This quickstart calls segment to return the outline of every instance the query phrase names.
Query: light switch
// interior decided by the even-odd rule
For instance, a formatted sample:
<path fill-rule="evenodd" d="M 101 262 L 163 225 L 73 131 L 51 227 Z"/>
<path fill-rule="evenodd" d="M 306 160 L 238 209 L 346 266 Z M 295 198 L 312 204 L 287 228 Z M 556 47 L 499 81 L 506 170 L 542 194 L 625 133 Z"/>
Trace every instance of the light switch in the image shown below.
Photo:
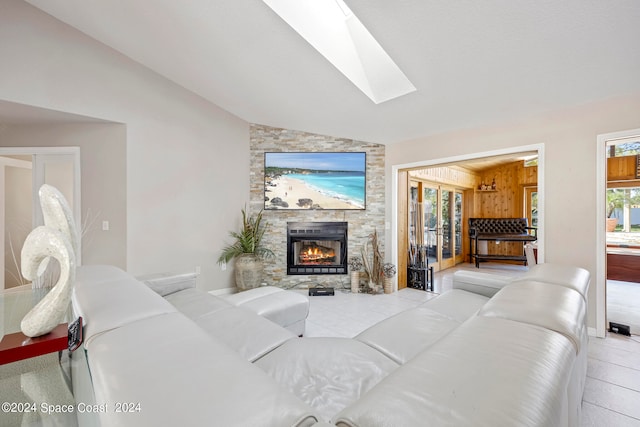
<path fill-rule="evenodd" d="M 102 230 L 105 231 L 109 231 L 110 227 L 109 221 L 103 221 L 102 224 Z"/>

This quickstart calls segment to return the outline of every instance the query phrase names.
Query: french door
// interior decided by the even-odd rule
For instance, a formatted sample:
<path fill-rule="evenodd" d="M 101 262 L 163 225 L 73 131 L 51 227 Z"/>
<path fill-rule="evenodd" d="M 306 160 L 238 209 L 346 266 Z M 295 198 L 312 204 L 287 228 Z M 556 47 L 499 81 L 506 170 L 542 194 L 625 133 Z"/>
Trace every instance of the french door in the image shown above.
<path fill-rule="evenodd" d="M 410 219 L 412 239 L 417 245 L 425 248 L 427 257 L 429 261 L 429 266 L 433 266 L 435 271 L 447 269 L 463 261 L 462 231 L 463 207 L 463 192 L 452 187 L 424 182 L 414 181 L 411 185 L 412 218 Z"/>
<path fill-rule="evenodd" d="M 31 230 L 37 226 L 44 224 L 38 193 L 40 186 L 45 183 L 52 185 L 61 191 L 69 203 L 77 222 L 80 223 L 80 152 L 78 147 L 0 147 L 0 235 L 6 243 L 0 246 L 0 273 L 0 290 L 26 284 L 20 270 L 21 260 L 21 251 L 24 241 Z M 80 246 L 75 264 L 81 265 Z"/>

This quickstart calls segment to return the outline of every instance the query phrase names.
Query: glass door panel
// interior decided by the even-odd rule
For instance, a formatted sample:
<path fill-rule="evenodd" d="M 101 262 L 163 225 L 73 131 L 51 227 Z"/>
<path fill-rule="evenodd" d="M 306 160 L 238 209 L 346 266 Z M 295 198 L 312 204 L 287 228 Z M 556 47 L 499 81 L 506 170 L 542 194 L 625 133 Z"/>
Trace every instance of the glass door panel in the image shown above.
<path fill-rule="evenodd" d="M 440 222 L 441 226 L 440 230 L 441 238 L 441 248 L 442 246 L 440 268 L 443 269 L 451 267 L 455 265 L 454 252 L 454 234 L 455 230 L 454 209 L 455 202 L 453 189 L 441 188 L 441 213 Z"/>
<path fill-rule="evenodd" d="M 529 226 L 536 227 L 538 226 L 538 219 L 537 215 L 538 211 L 538 196 L 537 187 L 525 187 L 525 213 L 528 219 Z"/>
<path fill-rule="evenodd" d="M 438 185 L 431 185 L 422 183 L 422 202 L 424 218 L 424 243 L 426 247 L 430 266 L 433 266 L 435 271 L 451 267 L 462 260 L 462 237 L 461 233 L 462 217 L 462 193 L 452 188 L 448 188 Z"/>
<path fill-rule="evenodd" d="M 463 210 L 462 208 L 463 204 L 463 193 L 456 191 L 455 194 L 454 217 L 455 233 L 455 252 L 456 262 L 462 262 L 463 253 L 462 240 L 462 232 Z"/>
<path fill-rule="evenodd" d="M 439 204 L 438 189 L 436 188 L 424 186 L 423 200 L 424 216 L 424 242 L 426 246 L 428 260 L 430 265 L 437 263 L 440 258 L 438 248 L 439 248 L 438 235 L 438 206 Z"/>

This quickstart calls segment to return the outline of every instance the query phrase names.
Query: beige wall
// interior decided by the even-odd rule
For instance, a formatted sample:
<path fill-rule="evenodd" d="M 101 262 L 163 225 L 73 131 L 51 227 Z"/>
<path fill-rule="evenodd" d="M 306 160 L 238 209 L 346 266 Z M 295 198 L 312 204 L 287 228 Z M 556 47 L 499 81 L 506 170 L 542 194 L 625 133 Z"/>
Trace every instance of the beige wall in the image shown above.
<path fill-rule="evenodd" d="M 394 165 L 408 164 L 442 158 L 453 157 L 535 144 L 544 144 L 545 211 L 544 211 L 545 262 L 563 263 L 581 266 L 596 274 L 596 137 L 600 134 L 640 127 L 640 94 L 632 96 L 592 104 L 564 111 L 551 113 L 489 127 L 457 131 L 391 145 L 387 147 L 387 217 L 391 219 L 391 172 Z M 595 309 L 596 303 L 595 280 L 592 280 L 589 296 L 589 327 L 595 327 Z"/>
<path fill-rule="evenodd" d="M 232 286 L 230 270 L 222 272 L 215 262 L 229 229 L 235 228 L 239 210 L 249 199 L 249 124 L 38 10 L 19 0 L 5 0 L 0 3 L 0 100 L 8 101 L 102 119 L 126 125 L 126 188 L 127 268 L 134 275 L 168 271 L 192 271 L 200 265 L 202 272 L 198 285 L 206 290 Z"/>
<path fill-rule="evenodd" d="M 81 165 L 81 191 L 82 201 L 80 223 L 85 231 L 82 238 L 82 264 L 110 264 L 126 269 L 127 253 L 126 239 L 127 235 L 126 164 L 126 126 L 118 124 L 79 124 L 17 125 L 4 126 L 0 136 L 0 147 L 38 147 L 75 146 L 80 147 Z M 110 224 L 109 231 L 101 231 L 101 224 L 106 219 Z"/>

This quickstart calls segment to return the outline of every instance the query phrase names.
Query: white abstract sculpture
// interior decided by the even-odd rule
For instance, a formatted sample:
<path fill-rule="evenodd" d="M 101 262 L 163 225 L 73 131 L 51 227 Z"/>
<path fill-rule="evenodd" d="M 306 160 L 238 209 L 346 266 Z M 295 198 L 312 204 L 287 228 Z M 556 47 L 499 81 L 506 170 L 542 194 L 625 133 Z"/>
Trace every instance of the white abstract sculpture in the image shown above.
<path fill-rule="evenodd" d="M 42 274 L 41 264 L 50 257 L 56 258 L 60 265 L 60 275 L 58 281 L 45 297 L 28 312 L 21 322 L 21 330 L 26 336 L 33 337 L 40 336 L 52 331 L 56 326 L 62 322 L 67 312 L 71 295 L 72 286 L 75 279 L 75 255 L 67 238 L 57 230 L 44 226 L 40 226 L 35 229 L 27 236 L 21 254 L 22 258 L 21 267 L 23 276 L 28 280 L 33 280 Z"/>
<path fill-rule="evenodd" d="M 71 245 L 74 254 L 77 255 L 78 245 L 78 237 L 76 225 L 70 208 L 67 201 L 60 191 L 51 185 L 43 184 L 39 190 L 39 195 L 45 226 L 52 228 L 60 232 L 67 237 Z"/>
<path fill-rule="evenodd" d="M 54 287 L 23 319 L 21 323 L 21 330 L 26 336 L 33 337 L 43 335 L 49 332 L 62 322 L 66 314 L 75 277 L 76 257 L 78 243 L 77 230 L 68 204 L 65 198 L 55 187 L 45 184 L 39 190 L 40 201 L 43 213 L 45 225 L 36 228 L 27 237 L 22 249 L 22 255 L 21 268 L 23 276 L 28 280 L 33 281 L 43 274 L 51 257 L 55 258 L 60 264 L 60 276 Z"/>

